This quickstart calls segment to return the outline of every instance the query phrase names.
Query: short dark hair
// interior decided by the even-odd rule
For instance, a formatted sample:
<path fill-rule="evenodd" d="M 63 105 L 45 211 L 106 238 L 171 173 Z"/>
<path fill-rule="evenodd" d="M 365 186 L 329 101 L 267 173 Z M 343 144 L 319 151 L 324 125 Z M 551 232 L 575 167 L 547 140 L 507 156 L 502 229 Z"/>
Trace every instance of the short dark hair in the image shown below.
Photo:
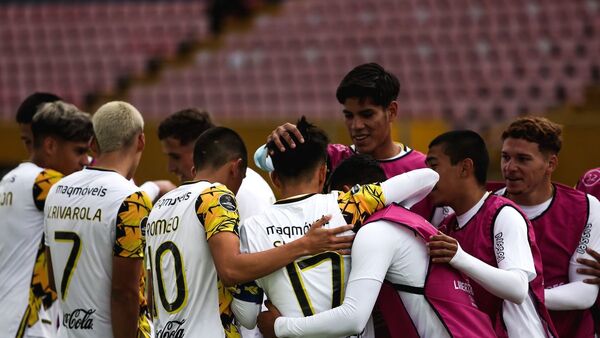
<path fill-rule="evenodd" d="M 94 134 L 93 127 L 90 114 L 81 111 L 73 105 L 59 101 L 49 103 L 45 103 L 33 117 L 31 128 L 33 136 L 33 143 L 34 147 L 39 147 L 42 143 L 43 139 L 48 136 L 54 136 L 66 141 L 81 142 L 88 142 Z"/>
<path fill-rule="evenodd" d="M 474 173 L 478 184 L 484 186 L 487 179 L 487 173 L 489 165 L 489 156 L 485 142 L 479 134 L 470 130 L 458 130 L 444 133 L 438 136 L 429 144 L 429 148 L 438 145 L 442 145 L 444 153 L 450 158 L 451 165 L 454 165 L 463 160 L 468 158 L 473 161 L 474 169 Z"/>
<path fill-rule="evenodd" d="M 371 155 L 363 154 L 355 154 L 341 162 L 331 175 L 329 179 L 329 190 L 342 190 L 344 185 L 350 186 L 367 184 L 386 181 L 387 177 L 380 165 Z"/>
<path fill-rule="evenodd" d="M 245 167 L 247 164 L 247 152 L 246 147 L 241 137 L 234 130 L 224 127 L 214 127 L 207 130 L 198 137 L 195 143 L 194 148 L 193 159 L 196 170 L 208 168 L 219 168 L 228 162 L 235 159 L 241 158 Z"/>
<path fill-rule="evenodd" d="M 336 91 L 336 96 L 339 103 L 344 104 L 348 98 L 358 98 L 362 101 L 368 98 L 376 105 L 387 108 L 392 101 L 396 100 L 399 94 L 400 86 L 398 78 L 393 74 L 387 71 L 377 63 L 368 63 L 357 66 L 353 69 L 343 78 Z"/>
<path fill-rule="evenodd" d="M 543 117 L 524 117 L 518 119 L 511 123 L 507 129 L 503 132 L 502 137 L 503 141 L 509 138 L 524 139 L 530 142 L 537 143 L 540 151 L 546 153 L 558 154 L 560 152 L 562 145 L 562 126 Z"/>
<path fill-rule="evenodd" d="M 274 171 L 283 179 L 293 179 L 304 178 L 311 174 L 316 167 L 321 164 L 327 162 L 327 147 L 329 143 L 329 139 L 327 135 L 323 130 L 308 122 L 303 115 L 298 121 L 296 125 L 297 128 L 304 138 L 304 142 L 300 143 L 291 133 L 290 135 L 296 144 L 296 148 L 291 148 L 286 144 L 286 149 L 283 153 L 279 149 L 272 141 L 266 145 L 272 152 L 271 158 L 273 163 Z"/>
<path fill-rule="evenodd" d="M 197 108 L 187 108 L 179 111 L 169 116 L 160 123 L 158 129 L 158 136 L 161 141 L 169 137 L 179 140 L 182 145 L 186 145 L 195 141 L 202 133 L 211 128 L 215 127 L 215 125 L 212 121 L 208 112 Z"/>
<path fill-rule="evenodd" d="M 22 102 L 17 110 L 16 117 L 16 122 L 20 124 L 28 124 L 32 123 L 33 116 L 34 116 L 42 104 L 49 103 L 62 100 L 60 97 L 51 93 L 37 92 L 30 95 Z"/>

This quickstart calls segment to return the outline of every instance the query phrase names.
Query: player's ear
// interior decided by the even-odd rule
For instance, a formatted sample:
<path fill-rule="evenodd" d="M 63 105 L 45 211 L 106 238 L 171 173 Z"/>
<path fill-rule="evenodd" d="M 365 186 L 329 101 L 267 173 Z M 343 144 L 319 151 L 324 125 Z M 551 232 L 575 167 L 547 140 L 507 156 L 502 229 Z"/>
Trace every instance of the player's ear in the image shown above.
<path fill-rule="evenodd" d="M 551 174 L 553 172 L 556 170 L 558 163 L 558 157 L 556 154 L 552 154 L 549 156 L 548 163 L 548 171 L 549 169 Z"/>
<path fill-rule="evenodd" d="M 45 136 L 42 142 L 42 148 L 45 154 L 48 155 L 54 156 L 56 152 L 58 146 L 58 142 L 57 141 L 54 137 L 50 136 Z"/>
<path fill-rule="evenodd" d="M 94 157 L 97 157 L 100 151 L 99 146 L 97 140 L 95 136 L 92 136 L 91 140 L 90 141 L 90 150 L 91 150 Z"/>
<path fill-rule="evenodd" d="M 192 166 L 190 170 L 191 172 L 191 173 L 192 176 L 190 176 L 195 178 L 197 172 L 195 166 Z"/>
<path fill-rule="evenodd" d="M 474 163 L 472 159 L 471 158 L 467 158 L 462 161 L 461 162 L 461 166 L 460 177 L 467 177 L 473 174 L 474 172 Z"/>
<path fill-rule="evenodd" d="M 351 189 L 352 188 L 348 185 L 344 184 L 342 188 L 343 192 L 349 192 Z"/>
<path fill-rule="evenodd" d="M 137 140 L 138 141 L 137 144 L 136 152 L 141 152 L 144 150 L 145 146 L 145 136 L 143 132 L 139 134 Z"/>
<path fill-rule="evenodd" d="M 396 118 L 398 110 L 398 104 L 396 100 L 392 101 L 386 110 L 387 115 L 388 119 L 388 122 L 390 122 Z"/>
<path fill-rule="evenodd" d="M 318 178 L 319 186 L 322 187 L 325 183 L 327 176 L 327 167 L 326 163 L 324 163 L 319 167 L 318 174 Z"/>
<path fill-rule="evenodd" d="M 273 171 L 269 173 L 269 175 L 274 186 L 279 190 L 281 190 L 282 185 L 280 179 L 278 175 L 275 171 Z"/>

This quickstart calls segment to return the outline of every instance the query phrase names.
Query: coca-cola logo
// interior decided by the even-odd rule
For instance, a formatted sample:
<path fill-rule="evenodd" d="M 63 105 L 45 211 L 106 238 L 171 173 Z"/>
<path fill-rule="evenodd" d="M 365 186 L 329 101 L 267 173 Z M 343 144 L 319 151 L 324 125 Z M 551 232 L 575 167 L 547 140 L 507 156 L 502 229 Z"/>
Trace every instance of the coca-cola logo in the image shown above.
<path fill-rule="evenodd" d="M 91 309 L 87 310 L 83 309 L 77 309 L 69 313 L 65 313 L 63 319 L 63 325 L 70 329 L 93 330 L 93 318 L 90 317 L 96 312 L 96 309 Z"/>
<path fill-rule="evenodd" d="M 182 327 L 186 320 L 184 319 L 179 321 L 175 320 L 170 321 L 165 324 L 163 328 L 157 331 L 156 338 L 180 338 L 184 337 L 185 332 L 183 327 Z"/>

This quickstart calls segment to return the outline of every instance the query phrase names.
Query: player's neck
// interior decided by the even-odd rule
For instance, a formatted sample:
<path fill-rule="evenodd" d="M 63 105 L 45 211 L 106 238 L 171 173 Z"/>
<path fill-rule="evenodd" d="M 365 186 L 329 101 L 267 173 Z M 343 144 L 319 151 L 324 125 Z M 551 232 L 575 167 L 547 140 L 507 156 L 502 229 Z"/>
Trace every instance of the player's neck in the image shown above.
<path fill-rule="evenodd" d="M 113 170 L 120 174 L 127 179 L 131 179 L 137 167 L 137 154 L 126 154 L 120 151 L 113 152 L 100 154 L 96 157 L 94 167 L 97 167 L 106 169 Z"/>
<path fill-rule="evenodd" d="M 553 186 L 550 180 L 548 181 L 532 191 L 527 193 L 517 194 L 511 194 L 507 192 L 506 197 L 507 197 L 517 204 L 523 206 L 533 206 L 541 204 L 552 198 L 553 194 Z"/>
<path fill-rule="evenodd" d="M 391 139 L 383 144 L 376 148 L 371 155 L 377 160 L 382 160 L 389 159 L 398 155 L 402 149 L 402 147 L 394 142 Z"/>
<path fill-rule="evenodd" d="M 48 168 L 48 164 L 49 162 L 45 157 L 44 155 L 34 151 L 30 156 L 28 160 L 39 167 L 44 168 Z"/>
<path fill-rule="evenodd" d="M 470 187 L 465 187 L 459 197 L 460 198 L 456 198 L 454 205 L 450 206 L 453 208 L 457 215 L 463 215 L 476 205 L 482 198 L 486 192 L 484 188 L 477 185 Z"/>
<path fill-rule="evenodd" d="M 308 194 L 320 193 L 322 188 L 319 186 L 318 182 L 299 182 L 301 183 L 291 184 L 286 183 L 280 187 L 280 195 L 282 199 L 286 199 L 291 197 Z"/>

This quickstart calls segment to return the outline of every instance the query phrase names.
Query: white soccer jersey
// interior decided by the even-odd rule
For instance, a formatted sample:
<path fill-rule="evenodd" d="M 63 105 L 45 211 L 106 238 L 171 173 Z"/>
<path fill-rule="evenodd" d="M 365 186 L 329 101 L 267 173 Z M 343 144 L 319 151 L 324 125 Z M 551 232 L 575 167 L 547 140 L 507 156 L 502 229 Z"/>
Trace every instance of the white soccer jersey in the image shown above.
<path fill-rule="evenodd" d="M 236 200 L 238 205 L 241 222 L 254 215 L 259 214 L 264 210 L 272 205 L 275 201 L 274 195 L 268 183 L 257 173 L 248 167 L 246 173 L 246 177 L 244 178 L 236 196 Z"/>
<path fill-rule="evenodd" d="M 165 195 L 157 201 L 147 223 L 147 247 L 152 275 L 155 312 L 154 322 L 158 337 L 240 337 L 237 329 L 233 323 L 233 316 L 230 311 L 231 296 L 217 280 L 217 273 L 207 241 L 214 235 L 222 231 L 238 233 L 239 217 L 235 197 L 224 185 L 203 181 L 186 183 Z"/>
<path fill-rule="evenodd" d="M 131 182 L 115 171 L 96 168 L 87 168 L 66 177 L 51 188 L 45 207 L 45 236 L 46 244 L 50 249 L 55 283 L 62 306 L 64 330 L 69 337 L 112 337 L 111 302 L 112 260 L 114 256 L 135 259 L 143 258 L 144 250 L 144 241 L 142 233 L 142 223 L 147 216 L 151 207 L 150 199 Z M 144 314 L 145 302 L 143 295 L 144 279 L 142 274 L 140 281 L 140 313 L 138 337 L 148 337 L 150 329 L 148 320 Z"/>
<path fill-rule="evenodd" d="M 27 162 L 20 165 L 5 175 L 0 183 L 0 221 L 2 232 L 0 239 L 0 326 L 3 336 L 12 337 L 21 337 L 25 334 L 52 337 L 56 335 L 57 322 L 50 309 L 59 306 L 55 303 L 56 295 L 49 286 L 42 241 L 43 229 L 43 208 L 48 191 L 53 184 L 62 178 L 62 174 L 49 169 L 44 169 L 32 163 Z"/>
<path fill-rule="evenodd" d="M 248 219 L 241 228 L 242 250 L 252 253 L 268 250 L 300 238 L 308 231 L 310 224 L 327 214 L 331 214 L 332 218 L 325 227 L 332 228 L 350 224 L 360 226 L 369 215 L 385 206 L 382 190 L 380 185 L 366 185 L 361 187 L 355 187 L 351 192 L 345 193 L 335 191 L 327 195 L 321 194 L 306 195 L 277 202 L 262 214 Z M 265 291 L 268 297 L 284 316 L 289 317 L 309 316 L 338 306 L 343 302 L 345 286 L 350 272 L 350 256 L 342 256 L 333 252 L 326 252 L 317 255 L 301 258 L 281 269 L 256 281 L 259 287 Z M 371 329 L 363 333 L 363 337 L 371 335 Z"/>

